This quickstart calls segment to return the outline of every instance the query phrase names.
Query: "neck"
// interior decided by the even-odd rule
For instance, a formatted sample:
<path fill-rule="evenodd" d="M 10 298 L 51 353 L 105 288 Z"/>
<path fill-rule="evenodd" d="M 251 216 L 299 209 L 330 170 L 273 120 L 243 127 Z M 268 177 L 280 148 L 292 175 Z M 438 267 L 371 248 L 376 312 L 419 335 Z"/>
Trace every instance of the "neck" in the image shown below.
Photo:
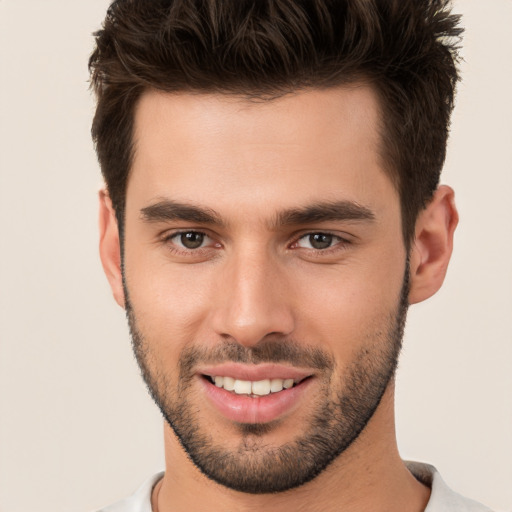
<path fill-rule="evenodd" d="M 425 509 L 430 493 L 429 489 L 418 482 L 406 468 L 398 453 L 395 432 L 393 399 L 394 385 L 391 383 L 373 417 L 353 444 L 318 476 L 305 485 L 282 493 L 255 495 L 234 491 L 209 480 L 194 466 L 183 450 L 169 426 L 165 425 L 166 474 L 153 491 L 153 512 L 193 512 L 205 510 L 215 503 L 215 509 L 220 510 L 282 512 L 293 510 L 349 511 L 354 512 L 366 510 L 380 511 L 389 510 L 408 512 L 421 512 Z"/>

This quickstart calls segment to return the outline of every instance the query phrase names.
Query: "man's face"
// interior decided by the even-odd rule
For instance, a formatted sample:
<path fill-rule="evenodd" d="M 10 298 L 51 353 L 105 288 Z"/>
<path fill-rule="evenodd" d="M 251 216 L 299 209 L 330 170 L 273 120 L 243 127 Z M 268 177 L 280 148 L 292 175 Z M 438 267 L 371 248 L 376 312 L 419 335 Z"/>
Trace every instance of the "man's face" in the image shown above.
<path fill-rule="evenodd" d="M 402 236 L 398 194 L 384 171 L 379 152 L 377 99 L 368 86 L 298 93 L 264 103 L 214 95 L 147 93 L 138 106 L 135 122 L 135 156 L 127 188 L 124 257 L 126 303 L 136 355 L 152 395 L 194 463 L 209 477 L 231 488 L 254 493 L 282 491 L 312 479 L 351 444 L 372 417 L 392 377 L 399 351 L 407 300 L 406 256 Z"/>

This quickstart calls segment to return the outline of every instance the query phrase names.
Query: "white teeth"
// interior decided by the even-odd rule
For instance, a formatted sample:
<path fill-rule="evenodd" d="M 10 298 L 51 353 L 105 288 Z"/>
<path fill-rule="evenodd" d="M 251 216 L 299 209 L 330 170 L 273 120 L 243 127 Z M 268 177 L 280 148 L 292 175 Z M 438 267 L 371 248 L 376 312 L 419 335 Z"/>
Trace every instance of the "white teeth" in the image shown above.
<path fill-rule="evenodd" d="M 216 376 L 211 378 L 217 387 L 220 387 L 238 394 L 254 395 L 263 396 L 281 391 L 293 387 L 294 383 L 294 379 L 266 379 L 259 381 L 249 381 L 236 379 L 226 376 Z"/>
<path fill-rule="evenodd" d="M 267 379 L 260 381 L 252 382 L 252 393 L 256 395 L 262 396 L 270 394 L 271 390 L 271 384 L 269 379 Z"/>
<path fill-rule="evenodd" d="M 283 383 L 283 387 L 286 389 L 288 389 L 292 387 L 294 383 L 293 379 L 285 379 Z"/>
<path fill-rule="evenodd" d="M 236 379 L 238 380 L 235 380 L 234 388 L 234 392 L 237 394 L 251 394 L 252 390 L 252 385 L 251 381 L 246 381 Z"/>
<path fill-rule="evenodd" d="M 270 383 L 270 386 L 271 392 L 277 392 L 282 391 L 283 387 L 283 380 L 281 379 L 272 379 Z"/>
<path fill-rule="evenodd" d="M 229 391 L 233 391 L 235 387 L 235 379 L 234 379 L 230 377 L 223 377 L 223 388 Z"/>

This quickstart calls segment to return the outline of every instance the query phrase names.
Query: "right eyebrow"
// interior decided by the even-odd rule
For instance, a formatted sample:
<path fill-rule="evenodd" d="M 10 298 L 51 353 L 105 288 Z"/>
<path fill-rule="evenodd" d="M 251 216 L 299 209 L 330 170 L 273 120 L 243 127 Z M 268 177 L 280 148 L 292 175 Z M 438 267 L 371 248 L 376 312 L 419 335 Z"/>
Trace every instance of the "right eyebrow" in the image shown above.
<path fill-rule="evenodd" d="M 150 223 L 154 222 L 177 221 L 182 221 L 216 225 L 224 227 L 224 223 L 217 212 L 211 209 L 165 199 L 149 206 L 145 207 L 140 210 L 141 216 L 144 221 Z"/>

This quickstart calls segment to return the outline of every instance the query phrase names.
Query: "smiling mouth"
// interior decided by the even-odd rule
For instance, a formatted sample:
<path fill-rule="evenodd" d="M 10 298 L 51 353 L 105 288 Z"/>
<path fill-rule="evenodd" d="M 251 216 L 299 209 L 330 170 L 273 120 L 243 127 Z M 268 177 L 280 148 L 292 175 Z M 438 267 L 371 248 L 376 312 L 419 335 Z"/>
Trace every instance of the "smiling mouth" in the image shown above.
<path fill-rule="evenodd" d="M 311 377 L 307 377 L 300 379 L 282 379 L 278 378 L 253 381 L 237 379 L 227 376 L 215 376 L 203 375 L 206 379 L 217 387 L 238 395 L 254 396 L 255 397 L 278 393 L 296 386 Z"/>

